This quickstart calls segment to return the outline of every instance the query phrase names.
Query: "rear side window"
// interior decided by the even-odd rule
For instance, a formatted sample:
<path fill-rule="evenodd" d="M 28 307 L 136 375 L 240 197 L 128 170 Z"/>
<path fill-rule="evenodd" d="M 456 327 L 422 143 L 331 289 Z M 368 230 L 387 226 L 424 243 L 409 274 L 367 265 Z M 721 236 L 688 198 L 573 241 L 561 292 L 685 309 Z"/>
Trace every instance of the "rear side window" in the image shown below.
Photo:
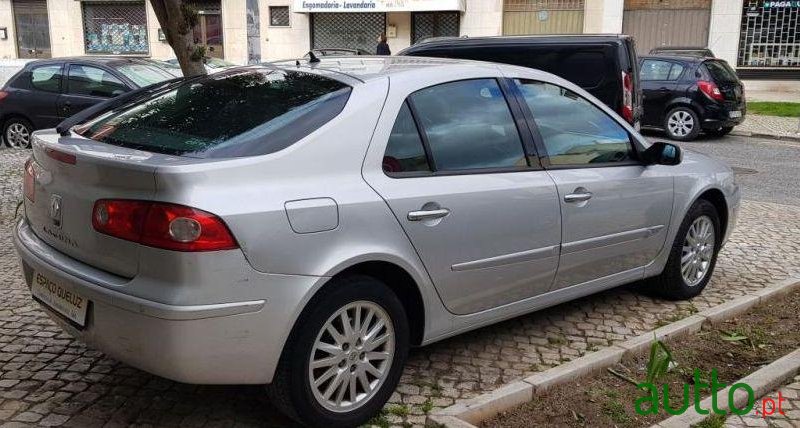
<path fill-rule="evenodd" d="M 47 65 L 33 68 L 30 73 L 31 79 L 31 86 L 35 89 L 50 92 L 60 92 L 61 76 L 61 65 Z"/>
<path fill-rule="evenodd" d="M 664 80 L 668 80 L 672 66 L 672 63 L 667 61 L 653 60 L 644 60 L 642 66 L 642 68 L 640 72 L 641 80 L 645 81 Z"/>
<path fill-rule="evenodd" d="M 89 66 L 72 64 L 69 68 L 67 92 L 71 94 L 82 95 L 107 98 L 123 94 L 128 89 L 124 83 L 107 71 L 100 68 Z"/>
<path fill-rule="evenodd" d="M 734 71 L 730 67 L 727 63 L 720 61 L 707 61 L 703 64 L 710 74 L 717 83 L 730 83 L 737 82 L 738 78 Z"/>
<path fill-rule="evenodd" d="M 404 103 L 399 113 L 392 130 L 383 160 L 383 170 L 387 173 L 426 172 L 431 170 L 425 153 L 423 143 L 407 103 Z"/>
<path fill-rule="evenodd" d="M 515 80 L 526 102 L 531 111 L 547 152 L 547 156 L 551 165 L 566 166 L 576 166 L 625 162 L 634 158 L 630 136 L 624 128 L 599 108 L 573 92 L 561 87 L 546 83 L 527 80 Z"/>
<path fill-rule="evenodd" d="M 128 64 L 116 67 L 116 70 L 130 80 L 140 87 L 148 86 L 154 84 L 178 77 L 164 70 L 154 66 L 142 64 Z"/>
<path fill-rule="evenodd" d="M 315 74 L 284 70 L 259 69 L 216 74 L 184 82 L 141 102 L 108 112 L 76 130 L 85 137 L 115 145 L 162 153 L 199 157 L 240 157 L 272 153 L 287 147 L 306 136 L 338 115 L 347 103 L 352 88 L 341 82 Z"/>
<path fill-rule="evenodd" d="M 504 95 L 495 79 L 474 79 L 447 83 L 419 90 L 409 97 L 430 149 L 436 171 L 457 171 L 483 169 L 499 169 L 527 167 L 527 161 L 519 134 Z"/>

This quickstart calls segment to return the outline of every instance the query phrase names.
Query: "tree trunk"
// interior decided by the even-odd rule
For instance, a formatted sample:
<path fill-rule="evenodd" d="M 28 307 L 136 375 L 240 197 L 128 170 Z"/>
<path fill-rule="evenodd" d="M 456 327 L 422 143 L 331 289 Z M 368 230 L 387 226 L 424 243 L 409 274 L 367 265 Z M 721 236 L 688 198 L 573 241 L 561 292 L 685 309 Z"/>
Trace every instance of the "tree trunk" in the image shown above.
<path fill-rule="evenodd" d="M 188 77 L 207 74 L 204 64 L 205 47 L 194 43 L 193 30 L 197 17 L 196 13 L 183 5 L 184 0 L 150 0 L 156 16 L 168 42 L 175 54 L 184 76 Z"/>

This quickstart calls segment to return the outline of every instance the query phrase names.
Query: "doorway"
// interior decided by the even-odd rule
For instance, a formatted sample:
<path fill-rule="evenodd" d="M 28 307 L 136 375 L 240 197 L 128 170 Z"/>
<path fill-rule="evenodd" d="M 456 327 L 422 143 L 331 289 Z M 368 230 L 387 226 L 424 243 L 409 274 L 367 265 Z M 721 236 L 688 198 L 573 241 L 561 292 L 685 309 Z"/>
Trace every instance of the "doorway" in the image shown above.
<path fill-rule="evenodd" d="M 51 58 L 51 51 L 47 5 L 46 0 L 12 0 L 18 58 Z"/>

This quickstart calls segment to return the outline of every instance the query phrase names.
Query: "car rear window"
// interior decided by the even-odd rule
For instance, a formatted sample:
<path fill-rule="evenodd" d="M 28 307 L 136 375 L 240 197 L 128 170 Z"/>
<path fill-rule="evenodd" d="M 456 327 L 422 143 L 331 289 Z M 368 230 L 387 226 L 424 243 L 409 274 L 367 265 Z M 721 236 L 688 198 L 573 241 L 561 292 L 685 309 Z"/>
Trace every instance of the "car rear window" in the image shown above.
<path fill-rule="evenodd" d="M 145 64 L 126 64 L 115 67 L 119 72 L 132 81 L 138 86 L 141 87 L 147 86 L 169 80 L 179 76 L 170 73 L 166 70 L 153 66 Z"/>
<path fill-rule="evenodd" d="M 191 79 L 142 101 L 113 110 L 76 129 L 78 133 L 88 138 L 114 145 L 161 153 L 207 158 L 254 156 L 278 151 L 298 141 L 338 115 L 347 102 L 352 88 L 341 82 L 318 75 L 296 71 L 269 69 L 247 69 L 221 73 L 199 79 Z"/>
<path fill-rule="evenodd" d="M 730 83 L 738 81 L 738 77 L 728 64 L 722 61 L 706 61 L 704 64 L 706 68 L 709 72 L 715 81 L 719 83 Z"/>

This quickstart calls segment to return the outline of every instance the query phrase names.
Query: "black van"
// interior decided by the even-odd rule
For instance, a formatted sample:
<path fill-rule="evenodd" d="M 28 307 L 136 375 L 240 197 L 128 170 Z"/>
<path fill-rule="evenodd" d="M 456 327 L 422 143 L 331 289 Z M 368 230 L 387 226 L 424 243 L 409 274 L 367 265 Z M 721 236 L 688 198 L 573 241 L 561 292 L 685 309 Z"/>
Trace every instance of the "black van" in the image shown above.
<path fill-rule="evenodd" d="M 516 36 L 441 38 L 419 43 L 401 51 L 398 55 L 469 59 L 503 63 L 539 69 L 557 75 L 578 85 L 612 108 L 630 123 L 638 128 L 643 111 L 637 60 L 633 37 L 624 35 L 549 35 L 545 36 Z"/>

